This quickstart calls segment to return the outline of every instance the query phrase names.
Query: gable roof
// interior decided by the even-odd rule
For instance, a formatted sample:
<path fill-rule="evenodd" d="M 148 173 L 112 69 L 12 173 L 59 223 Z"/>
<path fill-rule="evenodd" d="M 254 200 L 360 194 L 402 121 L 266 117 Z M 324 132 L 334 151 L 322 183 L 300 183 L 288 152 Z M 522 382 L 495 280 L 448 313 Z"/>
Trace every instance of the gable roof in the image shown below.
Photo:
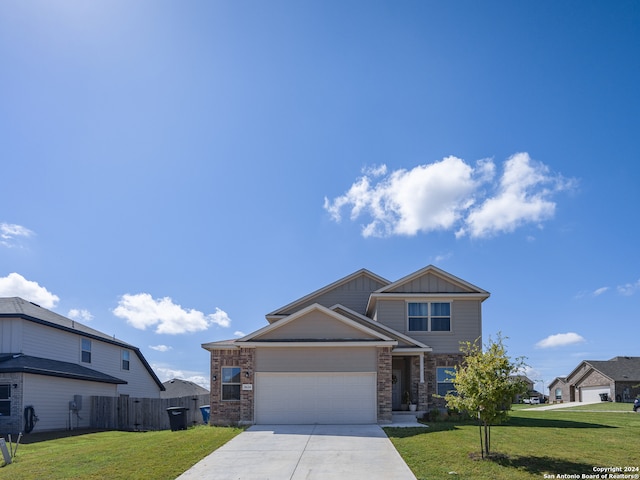
<path fill-rule="evenodd" d="M 296 310 L 317 302 L 319 298 L 352 282 L 365 279 L 371 281 L 373 285 L 379 288 L 390 283 L 388 280 L 373 273 L 366 269 L 361 269 L 336 281 L 319 289 L 267 314 L 266 318 L 271 323 L 284 317 Z"/>
<path fill-rule="evenodd" d="M 589 365 L 609 378 L 614 381 L 640 381 L 640 357 L 626 357 L 620 356 L 606 361 L 586 361 Z"/>
<path fill-rule="evenodd" d="M 3 354 L 0 358 L 0 373 L 26 373 L 74 379 L 79 380 L 115 384 L 127 384 L 127 381 L 100 372 L 77 364 L 20 354 Z"/>
<path fill-rule="evenodd" d="M 194 396 L 209 394 L 209 390 L 193 382 L 186 380 L 175 378 L 163 383 L 165 387 L 165 391 L 161 393 L 161 398 L 174 398 Z"/>
<path fill-rule="evenodd" d="M 373 329 L 384 333 L 390 337 L 398 341 L 398 349 L 404 350 L 405 352 L 409 349 L 416 349 L 422 351 L 432 351 L 431 347 L 397 331 L 387 326 L 349 309 L 339 304 L 331 307 L 331 309 L 364 324 Z M 405 346 L 401 345 L 401 343 L 407 344 Z"/>
<path fill-rule="evenodd" d="M 490 293 L 470 283 L 432 265 L 429 265 L 425 267 L 381 288 L 373 293 L 391 293 L 398 290 L 403 286 L 408 284 L 420 278 L 430 275 L 441 278 L 447 282 L 457 286 L 466 293 L 474 293 L 489 296 Z M 449 291 L 445 292 L 427 292 L 430 293 L 452 293 Z"/>
<path fill-rule="evenodd" d="M 606 361 L 588 360 L 583 361 L 565 378 L 573 384 L 577 384 L 588 374 L 593 370 L 597 371 L 611 380 L 616 382 L 625 381 L 629 381 L 633 382 L 640 381 L 640 357 L 634 357 L 618 356 Z M 585 366 L 587 367 L 579 378 L 574 378 Z"/>
<path fill-rule="evenodd" d="M 369 316 L 373 311 L 378 298 L 394 296 L 402 297 L 413 296 L 435 296 L 450 295 L 461 298 L 472 298 L 484 301 L 490 296 L 489 292 L 432 265 L 429 265 L 377 290 L 371 294 L 367 307 L 366 312 Z"/>
<path fill-rule="evenodd" d="M 0 297 L 0 319 L 5 318 L 18 318 L 53 328 L 118 346 L 133 351 L 161 391 L 164 391 L 165 388 L 139 349 L 139 348 L 121 340 L 89 327 L 81 323 L 58 314 L 19 297 Z"/>
<path fill-rule="evenodd" d="M 397 342 L 388 336 L 365 325 L 319 304 L 314 303 L 284 318 L 235 341 L 236 344 L 255 344 L 269 342 L 303 342 L 316 343 L 335 342 L 348 343 L 353 342 L 358 343 L 365 342 L 372 344 L 371 342 L 381 342 L 392 345 L 398 344 Z M 278 340 L 277 331 L 280 329 L 286 329 L 288 325 L 300 321 L 314 312 L 319 313 L 329 319 L 347 327 L 351 330 L 360 334 L 351 338 L 340 337 L 340 338 L 331 337 L 323 338 L 318 337 L 306 338 L 294 338 L 284 337 Z M 271 337 L 266 339 L 260 337 Z"/>

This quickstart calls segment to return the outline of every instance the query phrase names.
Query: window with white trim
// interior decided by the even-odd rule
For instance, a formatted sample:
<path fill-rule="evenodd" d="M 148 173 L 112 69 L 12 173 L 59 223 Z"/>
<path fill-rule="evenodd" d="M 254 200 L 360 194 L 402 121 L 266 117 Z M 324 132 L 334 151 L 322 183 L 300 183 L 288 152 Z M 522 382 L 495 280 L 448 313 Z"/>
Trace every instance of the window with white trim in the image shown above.
<path fill-rule="evenodd" d="M 0 416 L 11 416 L 11 384 L 0 384 Z"/>
<path fill-rule="evenodd" d="M 410 302 L 407 304 L 408 322 L 408 331 L 451 332 L 451 303 L 447 302 Z"/>
<path fill-rule="evenodd" d="M 240 367 L 222 367 L 222 401 L 240 401 L 240 390 L 241 386 Z"/>
<path fill-rule="evenodd" d="M 130 370 L 130 352 L 127 350 L 122 350 L 122 355 L 121 366 L 122 370 Z"/>
<path fill-rule="evenodd" d="M 81 341 L 81 361 L 85 363 L 91 363 L 91 340 L 84 338 Z"/>

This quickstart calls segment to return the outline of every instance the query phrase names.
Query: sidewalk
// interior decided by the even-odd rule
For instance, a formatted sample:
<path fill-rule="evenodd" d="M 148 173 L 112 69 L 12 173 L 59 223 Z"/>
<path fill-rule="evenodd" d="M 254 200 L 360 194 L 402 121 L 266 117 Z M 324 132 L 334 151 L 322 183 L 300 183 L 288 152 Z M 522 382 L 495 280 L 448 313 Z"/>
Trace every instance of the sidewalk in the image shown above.
<path fill-rule="evenodd" d="M 562 403 L 547 405 L 542 406 L 528 409 L 525 411 L 533 411 L 552 410 L 572 407 L 588 405 L 592 404 L 601 403 L 600 401 L 596 402 L 570 402 Z"/>

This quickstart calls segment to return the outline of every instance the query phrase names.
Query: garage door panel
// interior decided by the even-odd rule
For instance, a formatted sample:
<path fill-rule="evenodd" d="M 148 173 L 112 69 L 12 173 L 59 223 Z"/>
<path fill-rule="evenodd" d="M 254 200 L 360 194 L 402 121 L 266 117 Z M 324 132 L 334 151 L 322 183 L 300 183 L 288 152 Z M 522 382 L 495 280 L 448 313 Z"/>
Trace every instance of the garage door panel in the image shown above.
<path fill-rule="evenodd" d="M 610 386 L 594 386 L 592 387 L 581 387 L 580 391 L 581 395 L 581 402 L 596 402 L 601 401 L 600 394 L 606 393 L 611 398 Z"/>
<path fill-rule="evenodd" d="M 337 373 L 256 373 L 256 393 L 255 414 L 256 424 L 304 424 L 361 423 L 377 423 L 376 373 Z"/>

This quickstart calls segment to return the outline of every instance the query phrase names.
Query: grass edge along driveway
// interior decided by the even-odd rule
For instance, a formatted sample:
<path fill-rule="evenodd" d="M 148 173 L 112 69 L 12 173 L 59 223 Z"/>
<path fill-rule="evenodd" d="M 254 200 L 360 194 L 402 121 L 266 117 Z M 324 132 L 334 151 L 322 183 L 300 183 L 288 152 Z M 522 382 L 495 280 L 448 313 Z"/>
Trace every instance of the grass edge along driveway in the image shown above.
<path fill-rule="evenodd" d="M 638 442 L 640 427 L 640 414 L 634 414 L 629 405 L 629 411 L 609 412 L 588 412 L 561 410 L 539 411 L 518 410 L 511 412 L 511 417 L 506 424 L 492 427 L 492 450 L 498 456 L 490 460 L 477 460 L 480 451 L 478 426 L 473 423 L 435 422 L 428 429 L 410 428 L 385 428 L 386 433 L 418 479 L 439 479 L 444 478 L 481 480 L 485 479 L 526 480 L 549 478 L 563 478 L 562 475 L 577 475 L 581 478 L 599 474 L 594 467 L 611 467 L 628 468 L 627 478 L 640 478 L 640 448 Z M 593 478 L 616 478 L 601 473 Z"/>

